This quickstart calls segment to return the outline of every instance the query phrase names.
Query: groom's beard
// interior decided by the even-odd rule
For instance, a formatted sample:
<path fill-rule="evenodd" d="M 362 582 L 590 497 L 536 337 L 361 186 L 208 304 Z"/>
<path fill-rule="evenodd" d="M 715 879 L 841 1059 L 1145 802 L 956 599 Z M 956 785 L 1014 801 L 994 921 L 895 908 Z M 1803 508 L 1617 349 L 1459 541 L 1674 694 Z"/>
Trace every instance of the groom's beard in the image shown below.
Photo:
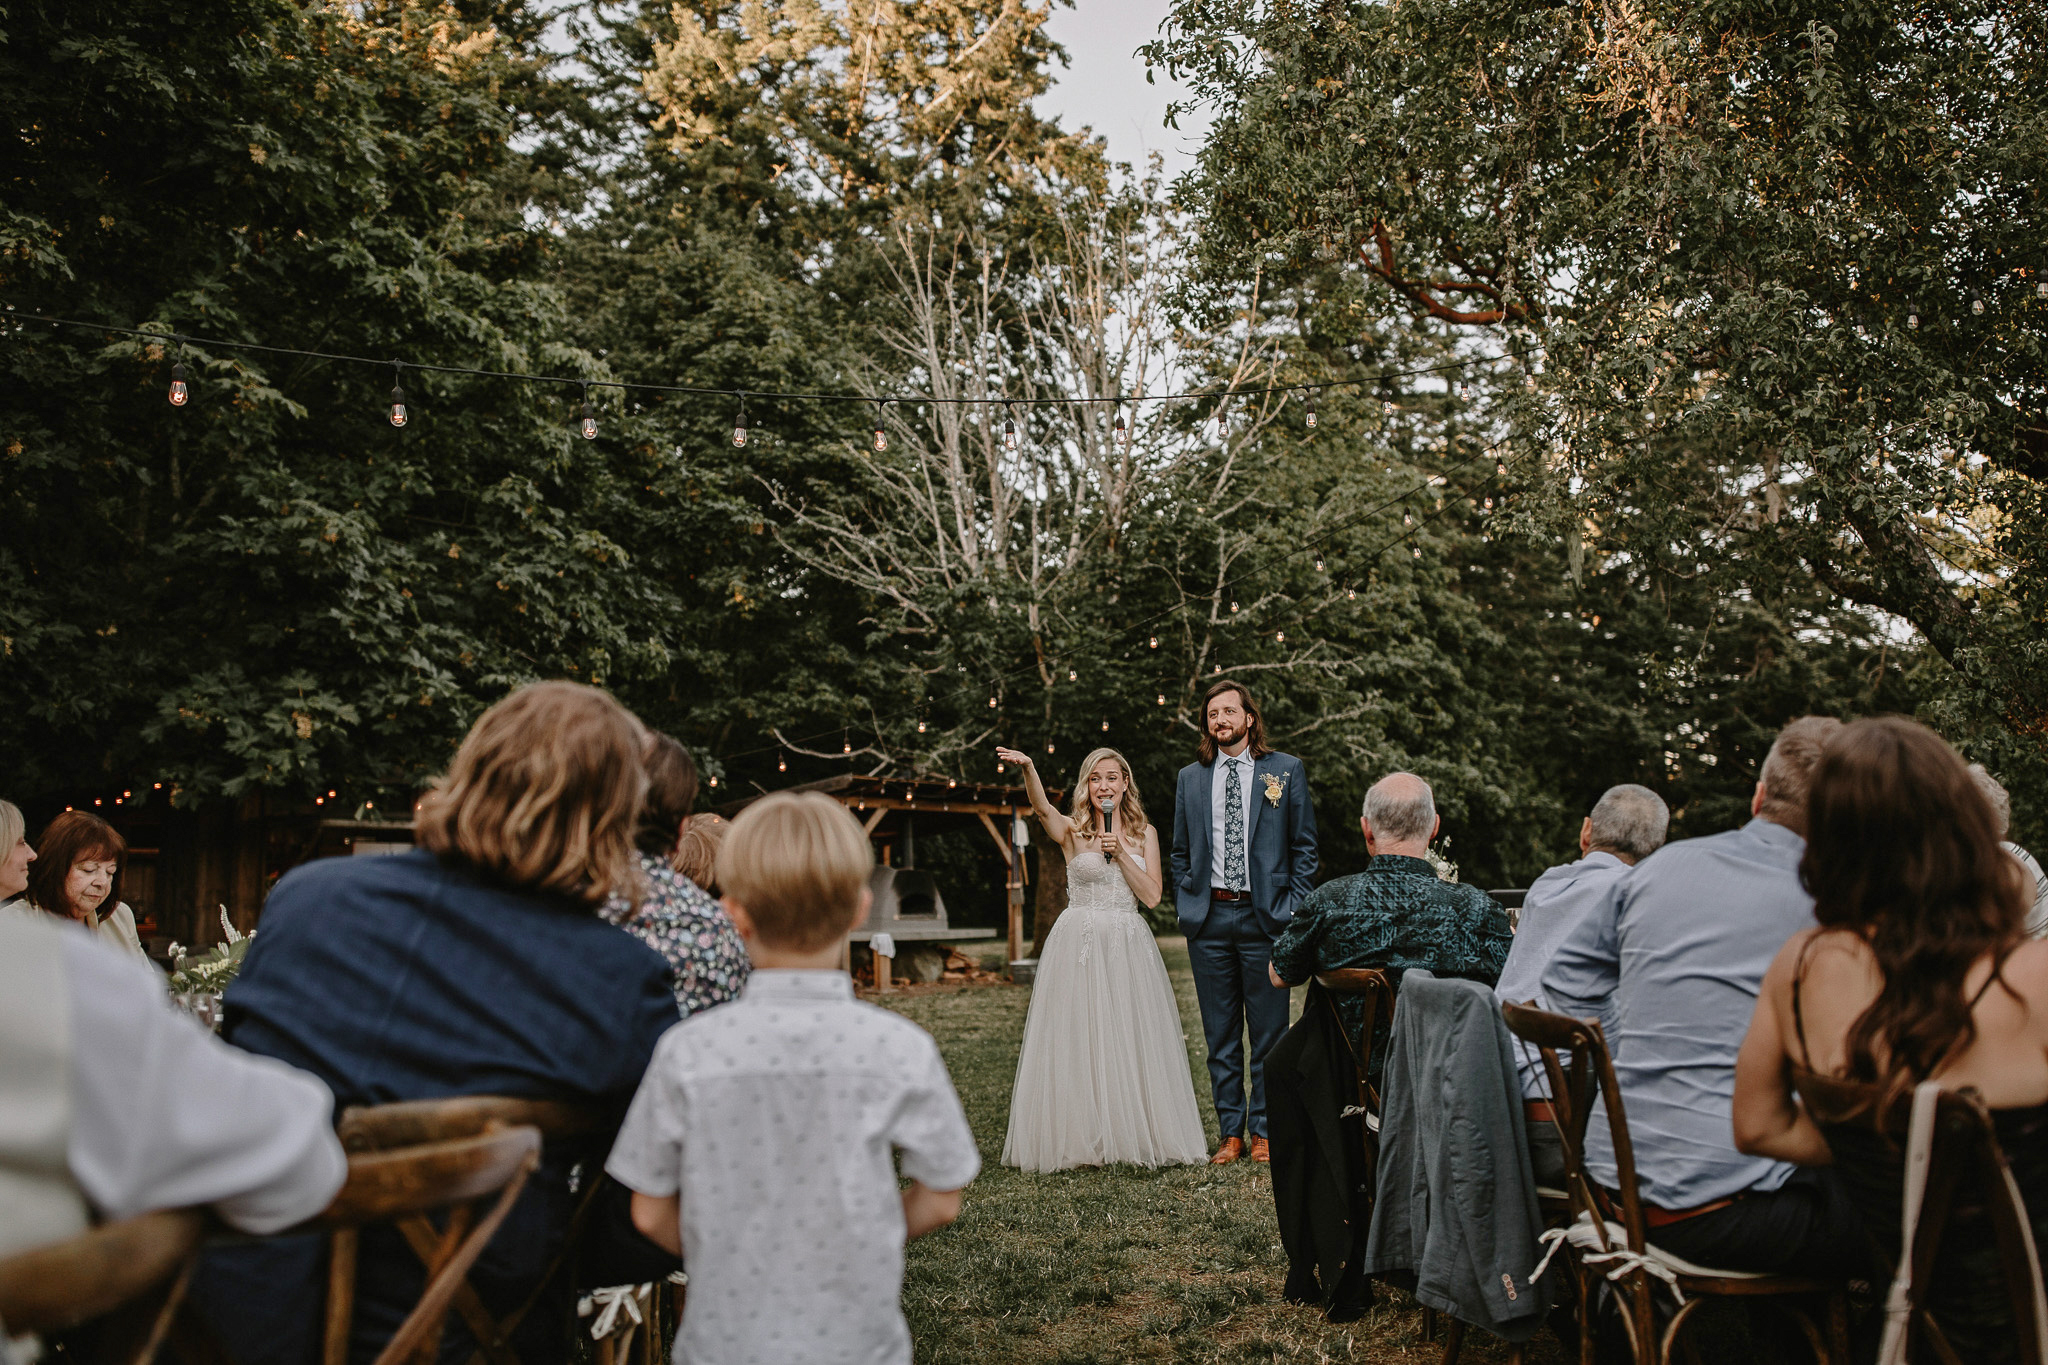
<path fill-rule="evenodd" d="M 1220 749 L 1229 749 L 1245 738 L 1248 733 L 1248 726 L 1239 728 L 1230 728 L 1218 727 L 1211 730 L 1212 738 Z"/>

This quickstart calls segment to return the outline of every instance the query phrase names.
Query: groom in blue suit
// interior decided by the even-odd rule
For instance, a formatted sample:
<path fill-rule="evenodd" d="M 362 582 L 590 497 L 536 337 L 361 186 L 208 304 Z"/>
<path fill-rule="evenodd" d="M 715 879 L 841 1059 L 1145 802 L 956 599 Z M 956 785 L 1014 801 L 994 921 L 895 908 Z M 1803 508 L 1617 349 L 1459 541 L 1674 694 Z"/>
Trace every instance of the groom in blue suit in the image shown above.
<path fill-rule="evenodd" d="M 1254 1160 L 1267 1160 L 1263 1067 L 1265 1056 L 1288 1028 L 1289 992 L 1272 984 L 1268 972 L 1272 943 L 1311 888 L 1318 861 L 1314 815 L 1303 763 L 1267 747 L 1262 717 L 1248 690 L 1234 681 L 1218 681 L 1207 690 L 1200 760 L 1178 773 L 1170 864 L 1179 923 L 1187 938 L 1208 1052 L 1208 1065 L 1222 1142 L 1212 1162 L 1226 1165 L 1249 1153 Z M 1242 1042 L 1248 1025 L 1252 1043 L 1248 1066 Z"/>

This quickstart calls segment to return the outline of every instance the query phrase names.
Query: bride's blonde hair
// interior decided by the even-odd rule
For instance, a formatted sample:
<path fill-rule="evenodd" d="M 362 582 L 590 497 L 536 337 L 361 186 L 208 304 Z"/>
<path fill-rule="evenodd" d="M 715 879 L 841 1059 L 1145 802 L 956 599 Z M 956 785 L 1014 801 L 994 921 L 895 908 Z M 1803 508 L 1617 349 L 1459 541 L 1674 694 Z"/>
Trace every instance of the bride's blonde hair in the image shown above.
<path fill-rule="evenodd" d="M 1088 796 L 1087 779 L 1103 759 L 1114 759 L 1125 779 L 1126 786 L 1117 810 L 1119 833 L 1135 838 L 1141 838 L 1147 827 L 1147 819 L 1130 764 L 1120 752 L 1108 747 L 1100 747 L 1089 753 L 1082 763 L 1070 802 L 1069 817 L 1078 826 L 1093 827 L 1096 812 Z"/>

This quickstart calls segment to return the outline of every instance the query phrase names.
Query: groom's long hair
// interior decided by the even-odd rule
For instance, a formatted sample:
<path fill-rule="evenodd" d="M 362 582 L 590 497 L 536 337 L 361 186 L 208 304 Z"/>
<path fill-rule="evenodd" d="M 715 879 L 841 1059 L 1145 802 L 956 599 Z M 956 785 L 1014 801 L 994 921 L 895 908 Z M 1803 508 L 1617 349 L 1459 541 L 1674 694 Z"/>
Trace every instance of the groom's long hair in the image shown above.
<path fill-rule="evenodd" d="M 1203 697 L 1200 722 L 1199 759 L 1204 766 L 1213 766 L 1218 756 L 1218 749 L 1207 721 L 1207 709 L 1210 702 L 1223 693 L 1234 691 L 1238 694 L 1247 719 L 1248 741 L 1246 752 L 1254 761 L 1273 752 L 1267 741 L 1262 714 L 1250 691 L 1240 683 L 1226 679 L 1212 684 Z"/>

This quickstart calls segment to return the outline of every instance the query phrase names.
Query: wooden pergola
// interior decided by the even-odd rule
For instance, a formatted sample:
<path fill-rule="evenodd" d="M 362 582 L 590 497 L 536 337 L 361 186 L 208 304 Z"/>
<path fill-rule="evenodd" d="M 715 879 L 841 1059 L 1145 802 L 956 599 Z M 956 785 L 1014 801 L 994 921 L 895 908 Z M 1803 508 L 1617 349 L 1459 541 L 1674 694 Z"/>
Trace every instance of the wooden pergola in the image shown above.
<path fill-rule="evenodd" d="M 882 847 L 882 862 L 907 868 L 915 866 L 915 842 L 920 834 L 930 837 L 980 824 L 994 843 L 1005 863 L 1008 916 L 1008 961 L 1022 957 L 1026 835 L 1023 821 L 1030 813 L 1029 797 L 1023 787 L 997 784 L 973 784 L 945 778 L 893 779 L 847 774 L 782 789 L 794 792 L 819 791 L 846 806 L 862 823 L 868 837 Z M 731 818 L 760 798 L 759 794 L 720 805 L 718 814 Z M 1056 805 L 1064 793 L 1050 790 L 1047 795 Z"/>

